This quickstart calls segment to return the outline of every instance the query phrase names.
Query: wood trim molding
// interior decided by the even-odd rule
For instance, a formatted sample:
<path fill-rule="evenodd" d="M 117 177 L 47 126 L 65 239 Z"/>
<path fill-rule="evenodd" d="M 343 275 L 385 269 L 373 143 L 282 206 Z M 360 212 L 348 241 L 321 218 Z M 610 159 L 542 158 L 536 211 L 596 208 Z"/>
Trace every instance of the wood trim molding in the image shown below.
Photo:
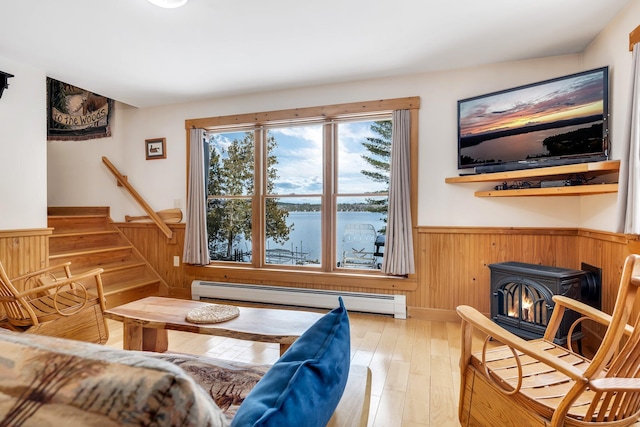
<path fill-rule="evenodd" d="M 155 224 L 151 222 L 137 222 L 131 221 L 133 222 L 114 222 L 115 225 L 120 228 L 150 228 L 152 229 L 157 228 Z M 186 223 L 170 223 L 166 224 L 171 230 L 178 229 L 186 229 Z"/>
<path fill-rule="evenodd" d="M 633 47 L 636 43 L 640 42 L 640 24 L 639 26 L 634 29 L 634 30 L 630 32 L 629 37 L 629 51 L 633 51 Z"/>
<path fill-rule="evenodd" d="M 280 121 L 291 121 L 292 116 L 298 119 L 325 118 L 335 118 L 371 112 L 391 111 L 401 109 L 407 109 L 411 110 L 420 108 L 420 96 L 403 98 L 387 99 L 372 101 L 338 104 L 316 107 L 309 107 L 253 113 L 185 120 L 185 129 L 196 128 L 208 128 L 218 126 L 249 125 L 257 125 Z"/>
<path fill-rule="evenodd" d="M 459 227 L 453 226 L 450 227 L 446 226 L 441 227 L 437 226 L 417 226 L 418 234 L 440 234 L 444 233 L 449 234 L 497 234 L 520 235 L 543 235 L 566 236 L 575 236 L 579 235 L 579 229 L 554 228 L 514 227 L 488 227 L 466 226 Z"/>
<path fill-rule="evenodd" d="M 462 234 L 466 235 L 473 234 L 488 234 L 511 235 L 534 235 L 538 236 L 542 235 L 555 236 L 573 236 L 588 237 L 593 239 L 624 244 L 628 244 L 636 241 L 640 241 L 640 235 L 623 234 L 612 232 L 587 229 L 550 228 L 514 227 L 505 228 L 497 227 L 470 227 L 472 226 L 456 227 L 418 226 L 417 229 L 418 234 Z"/>
<path fill-rule="evenodd" d="M 5 238 L 21 237 L 30 236 L 38 236 L 51 235 L 53 232 L 53 228 L 44 228 L 40 229 L 27 229 L 5 230 L 0 230 L 0 239 Z"/>
<path fill-rule="evenodd" d="M 622 244 L 627 245 L 633 242 L 640 240 L 640 235 L 624 234 L 597 230 L 585 229 L 578 229 L 578 235 L 582 237 L 587 237 L 592 239 Z"/>
<path fill-rule="evenodd" d="M 372 120 L 381 113 L 390 113 L 395 110 L 404 109 L 410 110 L 411 181 L 411 215 L 413 223 L 417 222 L 418 140 L 418 112 L 420 105 L 420 96 L 409 97 L 301 108 L 254 113 L 185 120 L 185 127 L 187 131 L 187 175 L 189 170 L 190 128 L 211 128 L 217 126 L 236 126 L 240 129 L 247 125 L 263 125 L 281 122 L 288 123 L 292 121 L 318 118 L 329 122 L 334 119 L 356 116 L 369 113 Z M 270 269 L 253 267 L 262 267 L 260 260 L 254 260 L 251 267 L 228 267 L 213 265 L 195 268 L 189 272 L 199 277 L 217 274 L 233 280 L 239 276 L 258 281 L 263 284 L 270 282 L 312 285 L 329 281 L 337 286 L 355 288 L 375 288 L 379 289 L 412 291 L 417 289 L 417 274 L 411 274 L 406 278 L 389 277 L 376 275 L 360 275 L 344 274 L 332 271 L 320 272 L 299 271 L 280 273 Z M 254 207 L 253 218 L 260 218 L 264 216 Z M 254 240 L 255 250 L 262 254 L 260 243 Z M 253 230 L 263 236 L 258 226 L 254 223 Z M 418 259 L 419 253 L 414 243 L 414 258 Z M 334 248 L 328 247 L 325 255 L 333 252 Z M 324 228 L 331 229 L 330 223 L 324 223 Z M 417 236 L 414 226 L 413 231 L 414 242 Z M 253 278 L 255 269 L 259 273 Z M 398 280 L 401 286 L 395 285 Z"/>

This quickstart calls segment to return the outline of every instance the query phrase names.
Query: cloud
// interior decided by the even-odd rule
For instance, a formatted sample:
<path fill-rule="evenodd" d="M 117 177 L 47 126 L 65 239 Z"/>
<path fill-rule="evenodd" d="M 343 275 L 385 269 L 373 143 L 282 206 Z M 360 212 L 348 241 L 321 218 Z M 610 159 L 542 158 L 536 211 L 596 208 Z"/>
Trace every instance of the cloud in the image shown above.
<path fill-rule="evenodd" d="M 322 194 L 323 188 L 322 176 L 324 171 L 323 158 L 323 125 L 305 125 L 274 128 L 269 129 L 269 133 L 276 139 L 277 145 L 270 154 L 276 155 L 277 161 L 277 177 L 274 182 L 274 194 Z M 372 155 L 362 144 L 369 137 L 379 137 L 376 133 L 372 132 L 370 122 L 346 122 L 339 124 L 338 164 L 339 172 L 339 192 L 344 193 L 358 193 L 383 189 L 381 184 L 375 183 L 362 175 L 361 171 L 373 169 L 362 158 L 363 154 Z M 226 151 L 234 139 L 243 139 L 245 132 L 234 132 L 215 135 L 215 143 L 218 148 Z"/>

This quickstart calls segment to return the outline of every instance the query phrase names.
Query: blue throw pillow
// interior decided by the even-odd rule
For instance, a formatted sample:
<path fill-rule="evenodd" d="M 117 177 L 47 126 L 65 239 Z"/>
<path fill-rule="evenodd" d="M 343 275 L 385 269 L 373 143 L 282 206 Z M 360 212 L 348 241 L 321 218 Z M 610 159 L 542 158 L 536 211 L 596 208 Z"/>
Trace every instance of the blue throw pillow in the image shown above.
<path fill-rule="evenodd" d="M 232 421 L 231 427 L 266 426 L 277 427 L 325 427 L 332 415 L 344 391 L 348 376 L 350 363 L 350 332 L 348 315 L 341 298 L 339 298 L 340 306 L 323 316 L 304 333 L 267 372 L 247 396 Z"/>

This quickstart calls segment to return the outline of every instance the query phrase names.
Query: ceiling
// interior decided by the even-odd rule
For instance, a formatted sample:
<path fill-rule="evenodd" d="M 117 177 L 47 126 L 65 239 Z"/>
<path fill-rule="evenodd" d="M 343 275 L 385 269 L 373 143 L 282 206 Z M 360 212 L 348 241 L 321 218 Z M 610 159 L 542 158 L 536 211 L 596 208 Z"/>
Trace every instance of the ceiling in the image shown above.
<path fill-rule="evenodd" d="M 0 66 L 3 57 L 25 63 L 45 71 L 48 76 L 137 107 L 146 107 L 256 92 L 467 67 L 484 64 L 581 52 L 625 5 L 635 0 L 273 0 L 191 0 L 180 9 L 161 9 L 143 0 L 5 0 L 2 4 L 0 31 Z"/>

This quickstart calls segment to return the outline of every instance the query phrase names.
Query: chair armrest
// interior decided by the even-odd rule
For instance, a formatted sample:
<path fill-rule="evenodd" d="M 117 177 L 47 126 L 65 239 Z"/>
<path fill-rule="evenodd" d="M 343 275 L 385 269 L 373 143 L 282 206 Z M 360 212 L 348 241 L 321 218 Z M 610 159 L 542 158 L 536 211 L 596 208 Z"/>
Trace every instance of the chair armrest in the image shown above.
<path fill-rule="evenodd" d="M 33 277 L 38 276 L 42 274 L 60 269 L 65 269 L 65 272 L 67 272 L 68 268 L 71 264 L 71 262 L 67 262 L 53 266 L 46 267 L 38 270 L 29 272 L 19 276 L 11 278 L 12 281 L 26 280 Z M 68 278 L 70 276 L 66 273 Z"/>
<path fill-rule="evenodd" d="M 102 268 L 97 268 L 80 274 L 65 278 L 52 281 L 43 285 L 26 290 L 17 294 L 16 297 L 19 298 L 30 296 L 33 294 L 38 294 L 51 289 L 60 287 L 74 283 L 84 279 L 97 276 L 104 271 Z"/>
<path fill-rule="evenodd" d="M 586 381 L 582 371 L 572 365 L 541 351 L 527 341 L 513 334 L 497 325 L 474 308 L 469 306 L 457 306 L 457 312 L 462 319 L 473 327 L 492 337 L 498 341 L 531 357 L 536 360 L 540 361 L 561 372 L 571 378 L 578 381 Z"/>
<path fill-rule="evenodd" d="M 554 295 L 553 299 L 556 305 L 560 305 L 572 310 L 596 322 L 605 326 L 609 326 L 611 322 L 611 316 L 582 302 L 575 299 L 559 295 Z M 626 324 L 624 333 L 628 336 L 633 332 L 633 326 Z"/>
<path fill-rule="evenodd" d="M 598 392 L 616 391 L 623 392 L 636 392 L 640 391 L 640 378 L 600 378 L 590 381 L 589 384 L 590 388 Z"/>

